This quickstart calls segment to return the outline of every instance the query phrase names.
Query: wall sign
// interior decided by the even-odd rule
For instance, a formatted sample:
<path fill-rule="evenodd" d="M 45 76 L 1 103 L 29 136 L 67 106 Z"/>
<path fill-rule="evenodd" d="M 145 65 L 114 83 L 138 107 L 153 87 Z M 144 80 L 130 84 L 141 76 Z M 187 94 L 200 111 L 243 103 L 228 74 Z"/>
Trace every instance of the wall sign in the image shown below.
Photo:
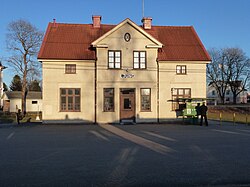
<path fill-rule="evenodd" d="M 134 74 L 121 74 L 120 77 L 123 78 L 133 78 L 134 76 Z"/>
<path fill-rule="evenodd" d="M 128 68 L 124 71 L 126 71 L 126 73 L 120 75 L 121 78 L 133 78 L 135 75 L 131 73 L 129 73 L 129 69 Z"/>

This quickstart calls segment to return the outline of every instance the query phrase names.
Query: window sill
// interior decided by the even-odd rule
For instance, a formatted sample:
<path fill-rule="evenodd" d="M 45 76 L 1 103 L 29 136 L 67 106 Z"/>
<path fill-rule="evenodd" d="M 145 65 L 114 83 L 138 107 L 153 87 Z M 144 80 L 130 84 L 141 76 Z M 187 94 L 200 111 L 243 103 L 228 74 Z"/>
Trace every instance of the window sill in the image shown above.
<path fill-rule="evenodd" d="M 141 70 L 139 71 L 143 70 L 147 70 L 147 68 L 133 68 L 133 70 Z"/>
<path fill-rule="evenodd" d="M 139 112 L 152 112 L 152 110 L 142 110 Z"/>
<path fill-rule="evenodd" d="M 82 112 L 80 111 L 58 111 L 61 112 Z"/>

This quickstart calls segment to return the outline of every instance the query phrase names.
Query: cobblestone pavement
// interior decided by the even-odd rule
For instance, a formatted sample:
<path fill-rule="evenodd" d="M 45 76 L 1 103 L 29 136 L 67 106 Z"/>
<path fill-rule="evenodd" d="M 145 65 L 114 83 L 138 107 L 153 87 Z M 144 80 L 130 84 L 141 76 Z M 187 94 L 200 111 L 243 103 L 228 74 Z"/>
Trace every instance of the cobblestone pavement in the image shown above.
<path fill-rule="evenodd" d="M 0 125 L 0 186 L 155 186 L 250 186 L 250 126 L 242 124 L 237 125 L 227 124 L 220 125 L 216 122 L 211 121 L 208 127 L 203 126 L 171 124 L 151 125 L 54 125 L 28 124 L 20 126 L 14 125 Z"/>

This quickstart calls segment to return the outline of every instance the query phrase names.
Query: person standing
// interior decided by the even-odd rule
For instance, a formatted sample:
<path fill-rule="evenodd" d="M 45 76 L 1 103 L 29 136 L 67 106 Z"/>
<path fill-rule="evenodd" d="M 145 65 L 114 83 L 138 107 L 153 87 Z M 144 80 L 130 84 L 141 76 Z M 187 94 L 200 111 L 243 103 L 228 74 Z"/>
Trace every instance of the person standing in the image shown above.
<path fill-rule="evenodd" d="M 195 108 L 197 117 L 199 120 L 199 116 L 201 115 L 200 107 L 200 103 L 197 103 L 197 106 Z"/>
<path fill-rule="evenodd" d="M 19 110 L 17 104 L 16 107 L 16 118 L 17 124 L 20 124 L 20 108 Z"/>
<path fill-rule="evenodd" d="M 202 102 L 204 103 L 200 106 L 201 118 L 200 126 L 202 126 L 203 122 L 203 117 L 205 120 L 205 125 L 208 126 L 207 115 L 207 111 L 208 109 L 206 105 L 205 106 L 205 102 Z"/>
<path fill-rule="evenodd" d="M 197 119 L 196 124 L 199 124 L 200 115 L 201 115 L 200 107 L 200 103 L 197 103 L 197 106 L 195 107 Z"/>

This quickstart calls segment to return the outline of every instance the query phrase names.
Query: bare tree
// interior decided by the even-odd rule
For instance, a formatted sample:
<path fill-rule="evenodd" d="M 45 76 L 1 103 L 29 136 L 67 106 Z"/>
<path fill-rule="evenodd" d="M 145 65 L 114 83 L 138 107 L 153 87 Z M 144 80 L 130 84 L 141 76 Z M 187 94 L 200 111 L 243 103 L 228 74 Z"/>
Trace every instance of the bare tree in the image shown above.
<path fill-rule="evenodd" d="M 249 62 L 250 62 L 243 51 L 239 48 L 224 48 L 219 50 L 215 49 L 208 50 L 212 59 L 211 63 L 207 65 L 207 77 L 209 82 L 216 90 L 220 98 L 223 105 L 225 101 L 225 96 L 226 90 L 230 87 L 233 94 L 233 100 L 236 104 L 236 99 L 239 94 L 246 89 L 247 84 L 249 80 L 249 66 L 250 68 Z"/>
<path fill-rule="evenodd" d="M 223 50 L 218 50 L 214 48 L 210 50 L 208 50 L 208 51 L 211 57 L 212 62 L 211 63 L 207 65 L 207 76 L 209 84 L 213 86 L 216 90 L 220 98 L 222 104 L 224 104 L 225 100 L 225 94 L 228 86 L 228 82 L 229 82 L 227 74 L 228 74 L 228 69 L 224 61 L 223 54 Z"/>
<path fill-rule="evenodd" d="M 21 19 L 16 21 L 11 22 L 8 26 L 7 41 L 6 39 L 7 45 L 7 49 L 12 53 L 8 60 L 9 66 L 15 69 L 22 79 L 22 111 L 26 114 L 26 98 L 28 90 L 27 89 L 27 83 L 28 77 L 38 73 L 40 65 L 36 59 L 43 37 L 43 33 L 29 22 Z"/>
<path fill-rule="evenodd" d="M 226 61 L 229 67 L 230 73 L 229 72 L 230 78 L 229 85 L 231 90 L 233 94 L 233 103 L 236 104 L 236 100 L 238 95 L 245 90 L 246 90 L 248 81 L 249 81 L 250 75 L 250 60 L 245 54 L 242 49 L 238 48 L 226 48 L 225 50 L 224 48 L 224 53 Z"/>

